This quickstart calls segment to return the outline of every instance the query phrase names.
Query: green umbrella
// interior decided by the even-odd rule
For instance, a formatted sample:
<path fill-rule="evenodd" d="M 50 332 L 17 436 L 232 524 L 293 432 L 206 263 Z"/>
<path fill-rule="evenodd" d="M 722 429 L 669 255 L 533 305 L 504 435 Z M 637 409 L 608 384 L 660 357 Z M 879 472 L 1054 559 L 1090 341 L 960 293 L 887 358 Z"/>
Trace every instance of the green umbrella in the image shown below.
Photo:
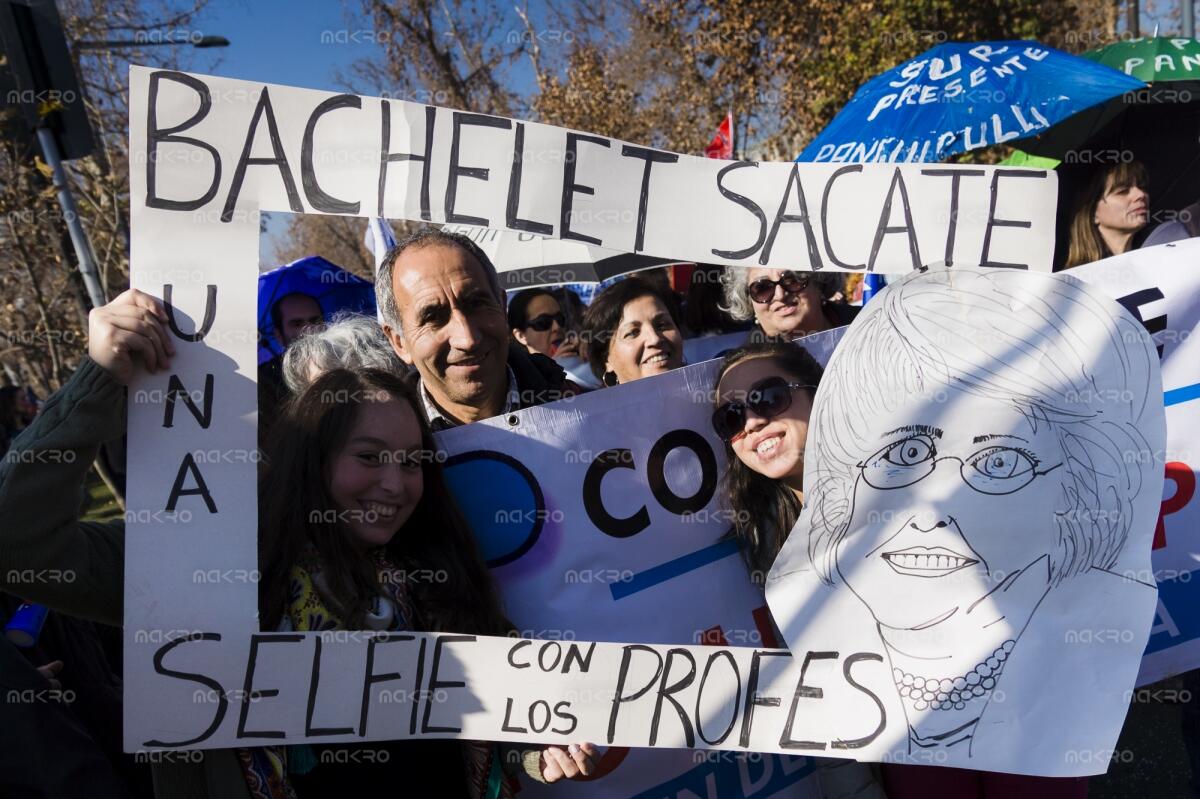
<path fill-rule="evenodd" d="M 1100 165 L 1130 158 L 1131 150 L 1140 160 L 1149 161 L 1155 157 L 1147 151 L 1165 152 L 1173 162 L 1191 161 L 1196 154 L 1197 114 L 1200 109 L 1200 43 L 1194 40 L 1168 37 L 1153 37 L 1120 42 L 1083 53 L 1083 57 L 1147 82 L 1149 86 L 1085 110 L 1039 135 L 1014 142 L 1015 146 L 1033 155 L 1055 158 L 1068 164 Z"/>
<path fill-rule="evenodd" d="M 1015 148 L 1012 153 L 997 165 L 1004 166 L 1024 167 L 1051 170 L 1057 168 L 1061 162 L 1058 159 L 1030 154 Z"/>
<path fill-rule="evenodd" d="M 1080 54 L 1085 58 L 1105 65 L 1150 84 L 1175 81 L 1200 81 L 1200 43 L 1194 39 L 1170 37 L 1150 37 L 1119 42 Z"/>

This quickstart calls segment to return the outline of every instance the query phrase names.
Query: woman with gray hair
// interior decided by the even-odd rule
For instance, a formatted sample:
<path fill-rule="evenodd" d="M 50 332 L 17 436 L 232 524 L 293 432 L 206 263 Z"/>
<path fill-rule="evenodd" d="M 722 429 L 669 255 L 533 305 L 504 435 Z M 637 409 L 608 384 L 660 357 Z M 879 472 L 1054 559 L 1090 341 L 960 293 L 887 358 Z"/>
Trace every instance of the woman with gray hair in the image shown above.
<path fill-rule="evenodd" d="M 359 370 L 367 368 L 381 369 L 402 376 L 410 370 L 395 354 L 376 319 L 356 314 L 342 313 L 335 316 L 323 330 L 301 336 L 286 351 L 283 364 L 283 376 L 289 392 L 294 396 L 299 394 L 319 376 L 336 368 Z"/>
<path fill-rule="evenodd" d="M 755 321 L 765 337 L 791 339 L 849 324 L 859 308 L 831 300 L 841 289 L 845 275 L 841 273 L 818 273 L 762 267 L 728 267 L 722 276 L 725 304 L 721 307 L 739 321 Z"/>

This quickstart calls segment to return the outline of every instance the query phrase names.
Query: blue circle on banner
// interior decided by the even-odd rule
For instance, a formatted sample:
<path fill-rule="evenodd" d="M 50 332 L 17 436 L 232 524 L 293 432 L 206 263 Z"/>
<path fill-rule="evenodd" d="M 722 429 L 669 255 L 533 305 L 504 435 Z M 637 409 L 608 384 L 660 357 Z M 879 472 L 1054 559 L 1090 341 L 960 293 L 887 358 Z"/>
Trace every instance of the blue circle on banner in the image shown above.
<path fill-rule="evenodd" d="M 544 496 L 534 475 L 520 462 L 505 454 L 489 451 L 474 451 L 450 457 L 444 464 L 444 474 L 448 485 L 475 536 L 488 567 L 493 568 L 513 562 L 530 550 L 541 535 L 546 517 Z"/>

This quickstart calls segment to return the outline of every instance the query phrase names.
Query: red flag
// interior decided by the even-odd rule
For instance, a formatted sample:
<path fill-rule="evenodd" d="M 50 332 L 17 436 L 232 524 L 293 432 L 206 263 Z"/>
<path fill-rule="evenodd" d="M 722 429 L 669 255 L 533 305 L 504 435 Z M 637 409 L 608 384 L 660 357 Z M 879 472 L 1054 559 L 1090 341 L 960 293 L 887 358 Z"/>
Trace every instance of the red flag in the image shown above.
<path fill-rule="evenodd" d="M 705 149 L 706 157 L 729 160 L 733 158 L 733 125 L 732 112 L 730 111 L 718 127 L 715 136 Z"/>

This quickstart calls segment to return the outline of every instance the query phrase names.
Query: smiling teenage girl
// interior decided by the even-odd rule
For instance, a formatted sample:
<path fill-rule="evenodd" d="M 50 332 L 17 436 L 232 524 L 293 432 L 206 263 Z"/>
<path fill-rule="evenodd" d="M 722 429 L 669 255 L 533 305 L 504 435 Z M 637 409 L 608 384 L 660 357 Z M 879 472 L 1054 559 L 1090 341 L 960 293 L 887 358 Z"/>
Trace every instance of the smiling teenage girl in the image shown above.
<path fill-rule="evenodd" d="M 287 406 L 274 428 L 260 485 L 260 621 L 265 630 L 408 630 L 506 635 L 510 630 L 478 548 L 445 485 L 432 434 L 417 414 L 415 392 L 398 376 L 385 370 L 335 370 L 321 376 Z M 292 783 L 300 797 L 331 795 L 333 791 L 379 793 L 413 770 L 434 774 L 449 793 L 492 799 L 509 795 L 503 764 L 521 764 L 533 778 L 548 782 L 591 772 L 590 745 L 523 752 L 482 741 L 404 741 L 380 744 L 377 748 L 390 754 L 368 763 L 329 752 L 347 747 L 289 747 L 285 758 L 276 750 L 243 750 L 242 764 L 251 785 L 256 777 Z"/>

